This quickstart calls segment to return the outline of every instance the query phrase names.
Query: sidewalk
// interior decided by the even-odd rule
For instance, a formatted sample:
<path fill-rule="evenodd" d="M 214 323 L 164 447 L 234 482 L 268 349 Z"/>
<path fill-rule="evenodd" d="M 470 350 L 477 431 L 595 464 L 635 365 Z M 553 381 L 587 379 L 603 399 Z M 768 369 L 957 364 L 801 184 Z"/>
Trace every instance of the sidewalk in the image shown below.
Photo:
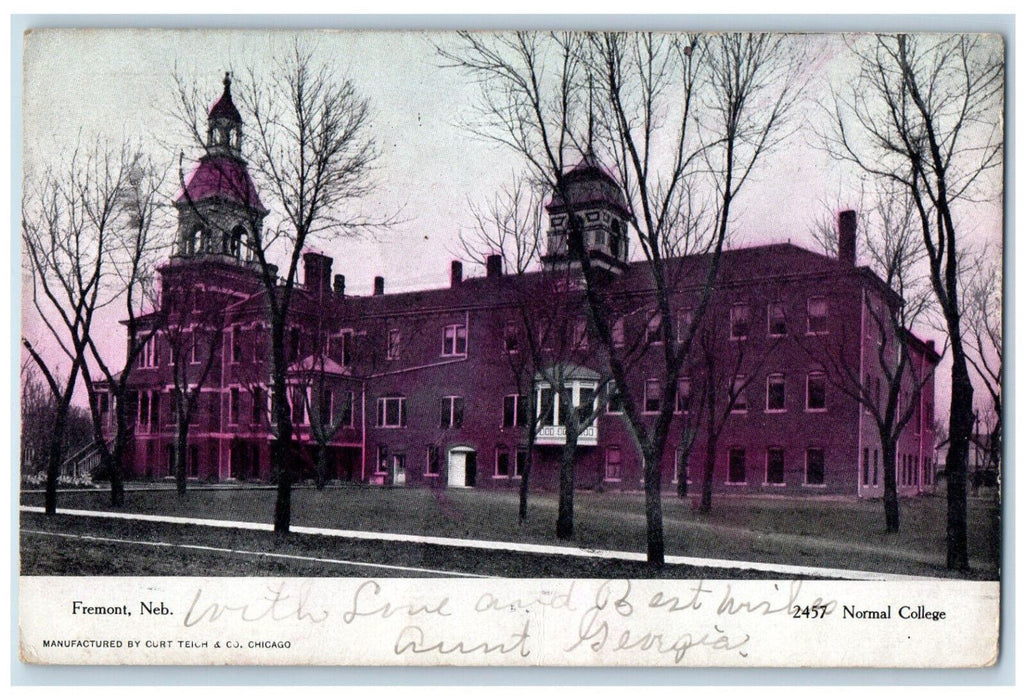
<path fill-rule="evenodd" d="M 596 558 L 644 562 L 647 556 L 640 552 L 587 549 L 573 546 L 524 543 L 361 531 L 298 526 L 291 526 L 290 533 L 386 542 L 397 542 L 504 551 L 532 554 Z M 918 581 L 939 580 L 931 577 L 893 574 L 867 571 L 743 561 L 700 558 L 672 555 L 666 555 L 665 564 L 699 567 L 744 569 L 802 577 L 816 577 L 852 580 L 890 581 Z M 272 524 L 264 523 L 83 510 L 59 509 L 57 514 L 81 517 L 90 517 L 184 525 L 271 532 L 273 528 Z M 20 506 L 20 512 L 43 513 L 44 508 L 32 506 Z"/>

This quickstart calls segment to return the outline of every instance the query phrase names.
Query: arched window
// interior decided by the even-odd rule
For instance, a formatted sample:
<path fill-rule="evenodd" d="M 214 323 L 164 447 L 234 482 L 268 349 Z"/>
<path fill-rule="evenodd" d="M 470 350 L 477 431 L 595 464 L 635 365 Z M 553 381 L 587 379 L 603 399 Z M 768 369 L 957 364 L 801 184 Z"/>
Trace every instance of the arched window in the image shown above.
<path fill-rule="evenodd" d="M 202 228 L 196 228 L 188 237 L 186 243 L 186 254 L 192 255 L 201 252 L 202 248 L 202 244 L 205 237 L 205 234 Z"/>
<path fill-rule="evenodd" d="M 238 259 L 242 259 L 242 252 L 246 247 L 247 233 L 245 228 L 241 225 L 237 225 L 232 229 L 229 247 L 229 254 Z"/>

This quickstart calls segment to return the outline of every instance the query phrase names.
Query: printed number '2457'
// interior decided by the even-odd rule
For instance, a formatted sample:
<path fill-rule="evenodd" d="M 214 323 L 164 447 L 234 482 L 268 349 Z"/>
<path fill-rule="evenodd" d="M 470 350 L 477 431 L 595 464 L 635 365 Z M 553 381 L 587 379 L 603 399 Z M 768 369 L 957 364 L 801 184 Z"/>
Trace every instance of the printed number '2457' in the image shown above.
<path fill-rule="evenodd" d="M 798 606 L 794 606 L 791 611 L 794 618 L 798 619 L 803 618 L 813 619 L 822 618 L 827 615 L 827 605 L 823 604 L 824 605 Z"/>

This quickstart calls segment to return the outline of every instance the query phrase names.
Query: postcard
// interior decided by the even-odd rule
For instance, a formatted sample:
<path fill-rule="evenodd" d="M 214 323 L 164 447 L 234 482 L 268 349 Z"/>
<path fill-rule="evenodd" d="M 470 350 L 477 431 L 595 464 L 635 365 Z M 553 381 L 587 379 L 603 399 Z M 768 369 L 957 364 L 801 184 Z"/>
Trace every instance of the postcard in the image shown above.
<path fill-rule="evenodd" d="M 34 29 L 24 36 L 19 624 L 20 659 L 27 664 L 981 668 L 1000 658 L 1005 41 L 995 33 L 497 32 Z"/>

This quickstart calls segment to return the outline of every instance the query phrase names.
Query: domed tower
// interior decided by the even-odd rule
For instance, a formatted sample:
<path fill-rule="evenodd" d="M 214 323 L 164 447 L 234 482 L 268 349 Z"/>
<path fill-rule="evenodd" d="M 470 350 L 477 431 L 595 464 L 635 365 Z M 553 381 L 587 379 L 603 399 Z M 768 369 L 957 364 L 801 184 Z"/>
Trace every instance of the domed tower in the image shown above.
<path fill-rule="evenodd" d="M 547 250 L 542 259 L 546 269 L 554 269 L 568 265 L 579 265 L 569 246 L 570 223 L 575 219 L 582 236 L 582 244 L 592 266 L 618 273 L 626 269 L 628 258 L 629 223 L 633 218 L 623 193 L 615 179 L 601 167 L 590 146 L 581 161 L 563 175 L 562 188 L 556 190 L 546 208 L 550 217 Z"/>
<path fill-rule="evenodd" d="M 252 247 L 259 235 L 267 211 L 262 204 L 241 153 L 242 118 L 232 99 L 230 74 L 225 73 L 223 93 L 209 111 L 206 150 L 175 202 L 178 211 L 179 227 L 176 258 L 215 257 L 225 262 L 234 261 L 244 263 L 253 260 Z"/>

